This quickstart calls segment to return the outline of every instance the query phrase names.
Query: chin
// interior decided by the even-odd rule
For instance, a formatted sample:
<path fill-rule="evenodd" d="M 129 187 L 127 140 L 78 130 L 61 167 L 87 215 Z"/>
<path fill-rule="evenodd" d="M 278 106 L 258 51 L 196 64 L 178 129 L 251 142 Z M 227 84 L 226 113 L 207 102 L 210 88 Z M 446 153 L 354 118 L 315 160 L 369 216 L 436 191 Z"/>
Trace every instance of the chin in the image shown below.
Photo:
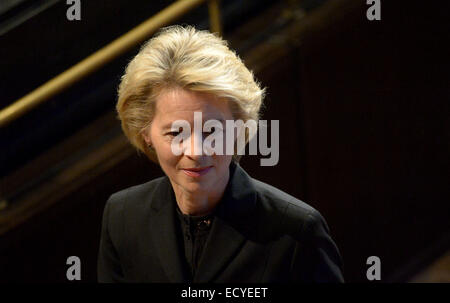
<path fill-rule="evenodd" d="M 190 180 L 182 182 L 183 187 L 187 190 L 191 192 L 202 191 L 208 190 L 209 188 L 207 180 Z"/>

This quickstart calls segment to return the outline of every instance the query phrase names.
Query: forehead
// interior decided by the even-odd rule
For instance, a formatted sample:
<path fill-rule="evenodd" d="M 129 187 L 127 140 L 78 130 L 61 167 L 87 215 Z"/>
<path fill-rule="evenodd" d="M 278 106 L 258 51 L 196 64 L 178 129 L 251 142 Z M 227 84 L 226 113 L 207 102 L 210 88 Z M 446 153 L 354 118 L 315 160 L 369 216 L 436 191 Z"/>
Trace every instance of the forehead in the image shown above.
<path fill-rule="evenodd" d="M 202 112 L 203 120 L 210 119 L 232 119 L 231 113 L 227 99 L 221 98 L 209 93 L 191 91 L 180 88 L 175 88 L 168 90 L 162 91 L 156 99 L 156 108 L 155 119 L 164 120 L 162 121 L 184 119 L 182 120 L 193 121 L 194 116 L 194 112 Z"/>

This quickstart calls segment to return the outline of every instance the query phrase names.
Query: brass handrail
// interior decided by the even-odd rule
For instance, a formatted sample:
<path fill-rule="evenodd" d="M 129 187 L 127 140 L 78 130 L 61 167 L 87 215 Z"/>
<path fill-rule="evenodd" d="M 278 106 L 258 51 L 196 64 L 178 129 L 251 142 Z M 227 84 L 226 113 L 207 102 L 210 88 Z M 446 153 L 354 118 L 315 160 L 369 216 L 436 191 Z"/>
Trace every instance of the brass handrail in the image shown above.
<path fill-rule="evenodd" d="M 220 36 L 222 33 L 220 15 L 219 1 L 217 0 L 208 1 L 208 9 L 210 20 L 210 28 L 211 32 L 214 32 L 219 34 Z"/>
<path fill-rule="evenodd" d="M 199 5 L 207 1 L 209 2 L 209 12 L 211 31 L 221 34 L 219 14 L 218 0 L 179 0 L 164 9 L 125 34 L 115 40 L 60 74 L 0 111 L 0 127 L 4 126 L 26 113 L 32 109 L 100 68 L 142 42 L 160 28 L 170 23 L 175 19 L 180 17 Z"/>

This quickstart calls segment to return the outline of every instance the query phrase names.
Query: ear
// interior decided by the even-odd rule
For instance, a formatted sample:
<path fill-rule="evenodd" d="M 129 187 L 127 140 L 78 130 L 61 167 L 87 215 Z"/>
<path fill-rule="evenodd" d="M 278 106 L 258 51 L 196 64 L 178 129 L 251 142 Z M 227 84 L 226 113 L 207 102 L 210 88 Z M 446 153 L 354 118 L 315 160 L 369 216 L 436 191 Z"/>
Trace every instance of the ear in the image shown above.
<path fill-rule="evenodd" d="M 140 133 L 147 145 L 152 145 L 152 142 L 150 134 L 150 129 L 148 128 L 144 128 Z"/>

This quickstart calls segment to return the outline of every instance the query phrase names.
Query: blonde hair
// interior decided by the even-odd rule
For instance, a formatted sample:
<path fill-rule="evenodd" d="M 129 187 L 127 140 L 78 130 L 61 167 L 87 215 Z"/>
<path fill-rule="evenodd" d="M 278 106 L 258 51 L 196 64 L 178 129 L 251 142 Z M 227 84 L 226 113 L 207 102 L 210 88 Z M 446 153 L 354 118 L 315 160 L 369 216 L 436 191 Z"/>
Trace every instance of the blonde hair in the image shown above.
<path fill-rule="evenodd" d="M 157 162 L 157 158 L 153 150 L 149 149 L 141 133 L 150 126 L 154 116 L 156 96 L 163 90 L 178 87 L 194 91 L 210 93 L 229 100 L 234 119 L 241 119 L 245 122 L 250 119 L 259 121 L 259 113 L 265 91 L 256 80 L 252 72 L 247 69 L 235 52 L 229 49 L 226 41 L 207 31 L 200 31 L 191 26 L 170 26 L 160 30 L 157 34 L 143 45 L 138 53 L 128 65 L 118 88 L 118 100 L 116 107 L 123 131 L 130 142 L 137 150 L 143 152 L 152 160 Z M 239 162 L 239 157 L 234 154 L 233 159 Z M 246 144 L 249 139 L 246 135 Z"/>

